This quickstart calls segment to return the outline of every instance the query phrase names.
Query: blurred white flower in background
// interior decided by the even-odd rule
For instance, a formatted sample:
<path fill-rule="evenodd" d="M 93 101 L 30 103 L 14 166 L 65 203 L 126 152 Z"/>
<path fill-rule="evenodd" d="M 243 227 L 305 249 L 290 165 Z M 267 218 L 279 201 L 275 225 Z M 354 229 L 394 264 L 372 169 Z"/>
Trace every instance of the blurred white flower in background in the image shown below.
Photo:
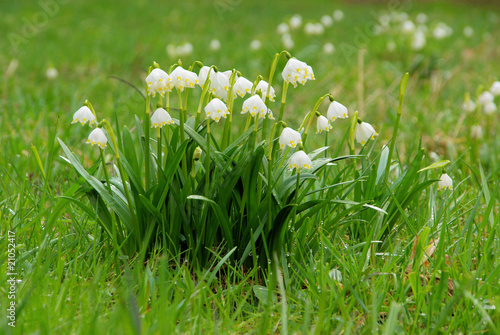
<path fill-rule="evenodd" d="M 289 26 L 285 23 L 280 23 L 277 27 L 277 33 L 281 35 L 282 35 L 289 32 Z"/>
<path fill-rule="evenodd" d="M 443 39 L 450 36 L 452 34 L 453 30 L 443 22 L 439 22 L 435 28 L 434 27 L 433 34 L 434 38 L 439 39 L 437 40 Z"/>
<path fill-rule="evenodd" d="M 488 91 L 485 91 L 479 96 L 478 101 L 480 104 L 484 105 L 486 104 L 494 101 L 494 97 L 492 93 Z"/>
<path fill-rule="evenodd" d="M 175 58 L 182 57 L 190 55 L 193 51 L 193 46 L 191 43 L 187 42 L 185 43 L 177 46 L 173 44 L 168 44 L 166 48 L 167 52 L 167 53 L 171 58 Z"/>
<path fill-rule="evenodd" d="M 425 46 L 426 42 L 425 34 L 420 30 L 418 30 L 414 33 L 412 41 L 412 45 L 411 45 L 413 50 L 420 50 Z"/>
<path fill-rule="evenodd" d="M 58 76 L 58 71 L 57 69 L 53 67 L 49 67 L 46 71 L 46 75 L 47 79 L 51 80 L 55 80 Z"/>
<path fill-rule="evenodd" d="M 483 131 L 481 126 L 479 125 L 473 125 L 471 128 L 471 137 L 478 140 L 483 138 Z"/>
<path fill-rule="evenodd" d="M 294 42 L 292 39 L 290 34 L 286 33 L 282 35 L 282 41 L 284 48 L 289 50 L 293 48 L 294 46 Z"/>
<path fill-rule="evenodd" d="M 468 101 L 464 101 L 462 105 L 462 109 L 467 112 L 472 112 L 476 109 L 476 105 L 473 101 L 469 99 Z"/>
<path fill-rule="evenodd" d="M 427 19 L 427 15 L 424 13 L 419 13 L 416 17 L 416 22 L 420 24 L 422 24 L 426 23 Z"/>
<path fill-rule="evenodd" d="M 294 14 L 296 15 L 292 16 L 289 22 L 290 26 L 291 29 L 295 29 L 299 28 L 302 24 L 302 17 L 298 14 Z"/>
<path fill-rule="evenodd" d="M 335 52 L 335 48 L 333 44 L 328 42 L 323 45 L 323 52 L 326 54 L 333 54 Z"/>
<path fill-rule="evenodd" d="M 488 102 L 483 105 L 483 112 L 488 115 L 490 115 L 494 113 L 497 109 L 497 108 L 496 104 L 492 101 L 490 102 Z"/>
<path fill-rule="evenodd" d="M 474 31 L 472 27 L 468 26 L 466 26 L 463 30 L 463 32 L 464 36 L 468 37 L 472 37 L 474 33 Z"/>
<path fill-rule="evenodd" d="M 332 26 L 333 22 L 333 18 L 332 17 L 328 15 L 325 15 L 321 17 L 321 22 L 324 27 L 328 27 Z"/>
<path fill-rule="evenodd" d="M 490 92 L 495 96 L 496 96 L 500 95 L 500 81 L 495 81 L 492 85 L 490 89 Z"/>
<path fill-rule="evenodd" d="M 338 9 L 333 12 L 333 17 L 335 21 L 341 21 L 344 17 L 344 13 L 340 10 Z"/>
<path fill-rule="evenodd" d="M 211 40 L 210 45 L 210 49 L 213 51 L 218 51 L 220 49 L 221 45 L 220 41 L 216 39 L 212 39 L 214 40 Z"/>
<path fill-rule="evenodd" d="M 258 40 L 254 40 L 252 41 L 251 41 L 250 45 L 250 49 L 255 51 L 260 49 L 261 47 L 261 42 Z"/>
<path fill-rule="evenodd" d="M 404 33 L 408 33 L 406 34 L 412 33 L 415 31 L 416 27 L 414 23 L 410 20 L 406 20 L 402 22 L 401 27 L 401 31 Z"/>

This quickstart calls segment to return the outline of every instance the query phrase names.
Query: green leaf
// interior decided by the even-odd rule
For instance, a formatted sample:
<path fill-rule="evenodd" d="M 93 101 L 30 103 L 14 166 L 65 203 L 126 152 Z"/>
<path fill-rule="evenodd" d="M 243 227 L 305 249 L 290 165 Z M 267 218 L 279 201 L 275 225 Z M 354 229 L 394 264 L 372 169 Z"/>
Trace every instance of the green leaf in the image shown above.
<path fill-rule="evenodd" d="M 433 169 L 437 169 L 442 168 L 450 163 L 450 161 L 448 160 L 443 160 L 438 162 L 437 162 L 430 165 L 422 169 L 418 170 L 418 173 L 428 170 Z"/>

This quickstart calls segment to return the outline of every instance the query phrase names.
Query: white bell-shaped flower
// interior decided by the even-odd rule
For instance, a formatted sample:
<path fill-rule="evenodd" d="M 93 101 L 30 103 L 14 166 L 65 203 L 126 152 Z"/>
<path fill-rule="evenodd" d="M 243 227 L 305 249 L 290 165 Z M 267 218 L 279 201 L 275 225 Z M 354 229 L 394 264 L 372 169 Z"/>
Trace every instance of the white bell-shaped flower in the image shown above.
<path fill-rule="evenodd" d="M 492 93 L 488 91 L 484 91 L 479 97 L 477 101 L 483 105 L 485 105 L 486 104 L 494 101 L 494 97 Z"/>
<path fill-rule="evenodd" d="M 261 97 L 258 95 L 254 95 L 244 101 L 243 103 L 242 110 L 242 114 L 250 113 L 250 115 L 255 116 L 259 115 L 261 117 L 265 117 L 266 113 L 267 113 L 268 109 Z"/>
<path fill-rule="evenodd" d="M 496 96 L 500 95 L 500 81 L 495 81 L 492 85 L 490 89 L 490 92 L 495 96 Z"/>
<path fill-rule="evenodd" d="M 318 117 L 317 122 L 317 129 L 316 133 L 320 133 L 323 131 L 329 132 L 328 131 L 333 128 L 332 127 L 330 124 L 329 120 L 325 117 L 321 115 L 321 116 Z"/>
<path fill-rule="evenodd" d="M 147 87 L 147 91 L 148 95 L 152 95 L 154 97 L 158 92 L 162 97 L 165 92 L 169 92 L 174 88 L 171 77 L 164 71 L 158 68 L 154 68 L 151 72 L 146 78 L 145 80 Z"/>
<path fill-rule="evenodd" d="M 214 92 L 218 99 L 227 100 L 229 87 L 229 77 L 225 74 L 222 72 L 218 72 L 214 73 L 213 78 L 211 75 L 211 88 Z"/>
<path fill-rule="evenodd" d="M 483 105 L 483 112 L 488 115 L 490 115 L 494 113 L 497 109 L 497 108 L 496 104 L 492 101 L 490 102 L 488 102 Z"/>
<path fill-rule="evenodd" d="M 255 90 L 257 91 L 259 90 L 262 92 L 261 97 L 262 95 L 262 100 L 265 100 L 265 98 L 269 85 L 266 81 L 261 80 L 257 85 Z M 268 93 L 267 97 L 269 100 L 274 102 L 275 101 L 274 99 L 276 95 L 274 89 L 271 85 L 269 89 L 269 95 Z"/>
<path fill-rule="evenodd" d="M 206 114 L 206 118 L 212 118 L 215 122 L 219 122 L 223 116 L 225 118 L 229 113 L 227 107 L 223 101 L 217 98 L 214 98 L 206 105 L 204 109 Z"/>
<path fill-rule="evenodd" d="M 75 112 L 73 116 L 72 124 L 79 122 L 84 126 L 88 121 L 91 128 L 96 122 L 96 119 L 94 115 L 90 109 L 86 106 L 83 106 Z"/>
<path fill-rule="evenodd" d="M 172 124 L 174 123 L 170 115 L 165 109 L 161 108 L 157 108 L 151 118 L 151 127 L 157 128 L 157 127 L 161 128 L 165 125 Z"/>
<path fill-rule="evenodd" d="M 298 170 L 304 169 L 308 169 L 308 170 L 312 168 L 312 161 L 304 151 L 300 150 L 293 154 L 290 159 L 289 164 L 289 168 L 291 169 L 295 168 Z"/>
<path fill-rule="evenodd" d="M 198 76 L 198 81 L 199 86 L 203 88 L 207 79 L 209 78 L 209 71 L 210 73 L 210 78 L 214 77 L 213 76 L 214 70 L 210 70 L 210 67 L 208 66 L 203 66 L 200 70 Z"/>
<path fill-rule="evenodd" d="M 272 109 L 268 109 L 267 115 L 269 119 L 274 120 L 275 120 L 273 113 L 271 110 Z"/>
<path fill-rule="evenodd" d="M 369 139 L 370 139 L 374 140 L 377 135 L 378 137 L 378 134 L 370 124 L 365 122 L 361 122 L 361 123 L 357 125 L 356 132 L 356 138 L 357 142 L 363 145 L 366 144 Z"/>
<path fill-rule="evenodd" d="M 96 128 L 90 133 L 88 138 L 86 142 L 87 143 L 91 144 L 92 146 L 97 145 L 103 149 L 105 149 L 107 145 L 107 138 L 104 132 L 101 128 Z"/>
<path fill-rule="evenodd" d="M 304 85 L 307 80 L 314 80 L 314 74 L 312 68 L 304 62 L 298 60 L 293 58 L 288 60 L 282 73 L 282 76 L 285 81 L 292 84 L 295 88 L 297 85 L 297 83 Z"/>
<path fill-rule="evenodd" d="M 448 189 L 452 190 L 453 188 L 453 182 L 451 178 L 445 173 L 443 174 L 442 174 L 438 183 L 438 190 L 444 190 L 448 188 Z"/>
<path fill-rule="evenodd" d="M 333 101 L 329 106 L 328 110 L 327 111 L 327 116 L 328 120 L 333 121 L 334 121 L 338 118 L 348 118 L 348 109 L 343 105 L 336 101 Z"/>
<path fill-rule="evenodd" d="M 286 127 L 282 132 L 279 139 L 280 148 L 283 149 L 287 146 L 294 148 L 298 145 L 296 144 L 302 143 L 301 137 L 300 133 L 292 129 L 293 128 Z"/>
<path fill-rule="evenodd" d="M 297 14 L 295 14 L 295 15 L 291 17 L 289 22 L 291 29 L 295 29 L 299 28 L 302 24 L 302 19 L 301 15 Z"/>
<path fill-rule="evenodd" d="M 247 79 L 243 77 L 239 77 L 236 81 L 233 87 L 233 92 L 241 97 L 244 97 L 247 93 L 251 93 L 251 90 L 253 86 L 253 83 Z"/>
<path fill-rule="evenodd" d="M 185 88 L 194 88 L 196 84 L 200 84 L 199 83 L 198 75 L 196 73 L 186 70 L 179 66 L 172 71 L 170 77 L 174 85 L 179 91 L 183 92 Z"/>

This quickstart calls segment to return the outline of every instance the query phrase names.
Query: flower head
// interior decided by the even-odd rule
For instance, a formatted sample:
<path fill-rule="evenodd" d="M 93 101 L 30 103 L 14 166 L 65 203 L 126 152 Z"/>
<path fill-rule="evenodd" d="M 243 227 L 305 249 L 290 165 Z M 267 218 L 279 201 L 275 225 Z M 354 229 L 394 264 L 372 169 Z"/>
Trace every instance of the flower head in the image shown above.
<path fill-rule="evenodd" d="M 224 102 L 217 98 L 213 98 L 205 107 L 206 118 L 208 119 L 209 117 L 213 119 L 214 121 L 219 122 L 222 117 L 224 117 L 225 118 L 228 113 L 229 115 L 228 109 Z"/>
<path fill-rule="evenodd" d="M 90 109 L 86 106 L 83 106 L 75 112 L 73 116 L 73 120 L 71 123 L 73 124 L 79 122 L 84 126 L 88 121 L 91 128 L 96 122 L 96 119 L 94 115 Z"/>
<path fill-rule="evenodd" d="M 300 171 L 302 169 L 308 169 L 308 170 L 312 168 L 312 161 L 304 151 L 300 150 L 293 154 L 290 159 L 289 164 L 289 168 L 291 169 L 295 168 Z"/>
<path fill-rule="evenodd" d="M 293 58 L 288 60 L 282 73 L 282 76 L 285 81 L 292 84 L 295 88 L 297 86 L 297 82 L 303 85 L 305 84 L 307 80 L 314 80 L 314 74 L 312 68 L 304 62 L 298 60 Z"/>
<path fill-rule="evenodd" d="M 463 110 L 469 112 L 473 112 L 476 108 L 476 104 L 471 100 L 469 99 L 462 104 L 462 108 Z"/>
<path fill-rule="evenodd" d="M 495 81 L 492 85 L 490 89 L 490 91 L 494 96 L 500 95 L 500 81 Z"/>
<path fill-rule="evenodd" d="M 356 131 L 356 138 L 357 142 L 363 145 L 370 139 L 374 140 L 377 135 L 378 137 L 378 134 L 370 124 L 365 122 L 362 122 L 357 126 Z"/>
<path fill-rule="evenodd" d="M 151 118 L 151 127 L 157 128 L 157 127 L 161 128 L 165 125 L 174 123 L 171 117 L 167 111 L 165 109 L 161 108 L 157 108 Z"/>
<path fill-rule="evenodd" d="M 486 105 L 486 104 L 494 101 L 494 97 L 492 93 L 488 91 L 485 91 L 479 96 L 478 100 L 482 105 Z"/>
<path fill-rule="evenodd" d="M 158 92 L 162 97 L 165 92 L 169 92 L 173 89 L 173 85 L 171 77 L 164 71 L 158 68 L 154 68 L 150 73 L 145 79 L 147 87 L 147 91 L 148 95 L 152 95 L 154 97 Z"/>
<path fill-rule="evenodd" d="M 199 80 L 197 74 L 193 72 L 183 69 L 180 65 L 174 69 L 170 75 L 173 83 L 178 90 L 182 92 L 184 91 L 184 88 L 194 88 L 196 84 L 199 84 Z"/>
<path fill-rule="evenodd" d="M 445 173 L 443 173 L 440 178 L 439 182 L 438 183 L 438 190 L 444 190 L 448 188 L 451 190 L 453 189 L 453 182 L 451 178 Z"/>
<path fill-rule="evenodd" d="M 317 133 L 322 133 L 320 132 L 324 131 L 328 132 L 332 127 L 329 122 L 327 118 L 322 115 L 318 117 L 317 122 Z"/>
<path fill-rule="evenodd" d="M 90 143 L 92 146 L 97 145 L 103 149 L 105 149 L 107 145 L 107 138 L 104 132 L 101 128 L 96 128 L 90 133 L 86 143 Z"/>
<path fill-rule="evenodd" d="M 327 111 L 327 117 L 330 121 L 334 121 L 338 118 L 348 118 L 348 110 L 345 106 L 341 104 L 336 101 L 333 101 L 329 106 L 328 110 Z"/>
<path fill-rule="evenodd" d="M 203 66 L 200 70 L 198 76 L 198 84 L 203 88 L 207 79 L 208 77 L 209 79 L 209 71 L 210 73 L 210 78 L 214 77 L 213 76 L 214 70 L 210 70 L 210 67 L 206 66 Z"/>
<path fill-rule="evenodd" d="M 243 97 L 248 93 L 250 93 L 253 86 L 253 83 L 247 79 L 243 77 L 239 77 L 236 81 L 233 88 L 233 92 L 241 97 Z"/>
<path fill-rule="evenodd" d="M 213 78 L 211 75 L 211 90 L 213 89 L 217 98 L 225 100 L 227 100 L 229 87 L 229 77 L 225 74 L 222 72 L 218 72 L 214 73 Z"/>
<path fill-rule="evenodd" d="M 496 104 L 492 101 L 484 104 L 483 108 L 483 112 L 488 115 L 493 114 L 497 109 L 497 108 Z"/>
<path fill-rule="evenodd" d="M 287 146 L 294 148 L 295 148 L 297 144 L 302 143 L 301 137 L 300 133 L 292 129 L 293 128 L 286 127 L 282 132 L 279 139 L 280 148 L 283 149 Z"/>
<path fill-rule="evenodd" d="M 242 114 L 249 113 L 253 116 L 261 115 L 259 116 L 261 117 L 265 117 L 266 113 L 267 113 L 268 109 L 261 97 L 258 95 L 254 95 L 244 101 L 243 103 L 242 110 Z"/>
<path fill-rule="evenodd" d="M 262 101 L 263 99 L 264 101 L 267 93 L 267 97 L 270 101 L 275 101 L 274 99 L 276 95 L 274 89 L 271 85 L 270 88 L 269 85 L 266 81 L 262 80 L 257 84 L 256 88 L 256 92 L 257 90 L 261 90 Z M 269 94 L 268 95 L 267 92 L 268 88 L 269 86 Z"/>

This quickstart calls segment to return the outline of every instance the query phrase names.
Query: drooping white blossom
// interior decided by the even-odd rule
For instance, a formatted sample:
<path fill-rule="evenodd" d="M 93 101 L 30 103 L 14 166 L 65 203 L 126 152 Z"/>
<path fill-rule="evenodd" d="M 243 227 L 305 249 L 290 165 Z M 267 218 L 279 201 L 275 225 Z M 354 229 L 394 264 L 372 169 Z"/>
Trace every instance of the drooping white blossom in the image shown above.
<path fill-rule="evenodd" d="M 348 111 L 346 107 L 340 103 L 336 101 L 333 101 L 329 106 L 328 110 L 327 111 L 327 116 L 328 120 L 333 121 L 334 121 L 338 118 L 348 118 Z"/>
<path fill-rule="evenodd" d="M 183 92 L 185 88 L 194 88 L 196 84 L 199 84 L 199 80 L 197 74 L 191 71 L 186 70 L 180 66 L 179 66 L 174 69 L 170 75 L 170 77 L 175 87 L 181 92 Z"/>
<path fill-rule="evenodd" d="M 254 95 L 246 99 L 243 103 L 242 110 L 242 114 L 250 113 L 250 115 L 255 116 L 265 117 L 266 113 L 267 113 L 268 109 L 261 97 L 258 95 Z"/>
<path fill-rule="evenodd" d="M 224 116 L 224 118 L 229 114 L 228 109 L 224 102 L 218 98 L 214 98 L 206 105 L 204 109 L 206 114 L 206 118 L 212 118 L 214 121 L 219 122 Z"/>
<path fill-rule="evenodd" d="M 490 115 L 494 113 L 497 109 L 497 108 L 496 104 L 492 101 L 491 102 L 487 102 L 487 103 L 483 105 L 483 112 L 488 115 Z"/>
<path fill-rule="evenodd" d="M 452 190 L 453 188 L 453 182 L 451 178 L 445 173 L 443 173 L 440 178 L 440 179 L 438 183 L 438 190 L 444 190 L 448 188 L 448 189 Z"/>
<path fill-rule="evenodd" d="M 495 81 L 492 85 L 490 89 L 490 92 L 495 96 L 496 96 L 500 95 L 500 81 Z"/>
<path fill-rule="evenodd" d="M 83 106 L 77 110 L 74 114 L 73 117 L 72 124 L 79 122 L 84 126 L 88 121 L 91 128 L 96 122 L 96 119 L 94 115 L 90 109 L 87 106 Z"/>
<path fill-rule="evenodd" d="M 314 73 L 312 67 L 308 65 L 304 62 L 298 60 L 294 58 L 290 58 L 284 68 L 282 72 L 282 76 L 285 81 L 292 84 L 295 87 L 297 87 L 297 83 L 304 85 L 307 80 L 315 80 Z"/>
<path fill-rule="evenodd" d="M 217 97 L 218 98 L 223 100 L 227 100 L 229 87 L 229 77 L 225 74 L 224 73 L 219 71 L 219 72 L 214 73 L 213 78 L 211 75 L 211 91 L 213 88 L 213 91 Z"/>
<path fill-rule="evenodd" d="M 328 131 L 333 128 L 332 127 L 328 119 L 322 115 L 318 117 L 317 122 L 317 129 L 316 133 L 320 133 L 323 131 L 329 132 Z"/>
<path fill-rule="evenodd" d="M 147 91 L 148 95 L 152 95 L 154 97 L 158 92 L 162 97 L 166 92 L 170 92 L 173 88 L 173 83 L 171 77 L 164 71 L 158 68 L 154 68 L 145 79 L 147 87 Z"/>
<path fill-rule="evenodd" d="M 267 98 L 271 101 L 275 101 L 274 99 L 276 96 L 274 88 L 267 83 L 266 81 L 262 80 L 257 84 L 255 91 L 261 90 L 262 99 L 265 100 L 266 94 L 269 86 L 269 94 L 267 94 Z"/>
<path fill-rule="evenodd" d="M 308 170 L 312 168 L 312 161 L 304 151 L 301 150 L 296 152 L 291 156 L 289 163 L 289 168 L 291 169 L 295 168 L 300 171 L 302 169 L 306 169 Z"/>
<path fill-rule="evenodd" d="M 158 127 L 161 128 L 165 125 L 172 124 L 174 123 L 170 115 L 165 109 L 161 108 L 157 108 L 151 118 L 151 127 L 156 128 Z"/>
<path fill-rule="evenodd" d="M 300 133 L 292 129 L 292 128 L 287 127 L 285 128 L 284 128 L 280 136 L 279 140 L 280 148 L 283 149 L 287 146 L 294 148 L 298 145 L 296 144 L 302 143 L 301 137 Z"/>
<path fill-rule="evenodd" d="M 88 138 L 86 142 L 87 143 L 91 144 L 92 146 L 96 145 L 102 148 L 103 149 L 105 149 L 107 145 L 107 138 L 104 132 L 101 128 L 96 128 L 90 133 Z"/>
<path fill-rule="evenodd" d="M 378 134 L 370 124 L 365 122 L 361 122 L 361 123 L 357 125 L 356 132 L 356 138 L 357 142 L 363 145 L 364 145 L 368 142 L 367 141 L 371 139 L 374 140 L 377 135 L 378 137 Z"/>
<path fill-rule="evenodd" d="M 233 87 L 233 92 L 241 97 L 244 97 L 247 93 L 251 93 L 251 88 L 252 90 L 253 83 L 247 79 L 243 77 L 239 77 L 236 81 Z"/>
<path fill-rule="evenodd" d="M 494 97 L 492 93 L 488 91 L 485 91 L 479 96 L 478 101 L 480 104 L 484 105 L 486 104 L 494 101 Z"/>

